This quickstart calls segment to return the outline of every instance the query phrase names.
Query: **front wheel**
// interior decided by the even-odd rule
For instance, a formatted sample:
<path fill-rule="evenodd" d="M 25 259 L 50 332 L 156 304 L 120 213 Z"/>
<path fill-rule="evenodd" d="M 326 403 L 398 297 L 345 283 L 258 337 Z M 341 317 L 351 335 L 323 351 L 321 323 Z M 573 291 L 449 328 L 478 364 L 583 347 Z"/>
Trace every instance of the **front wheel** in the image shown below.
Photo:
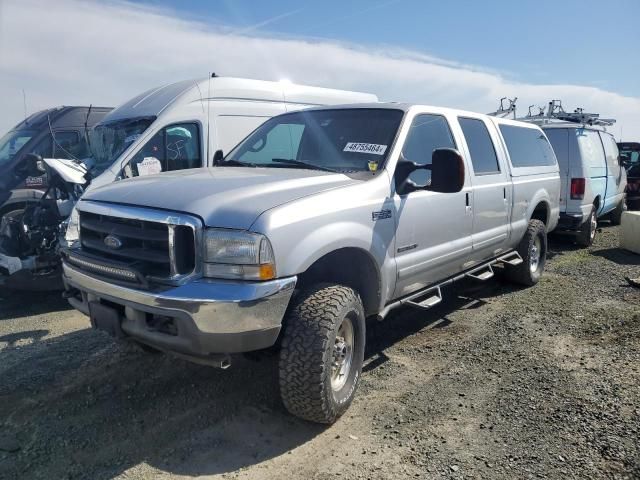
<path fill-rule="evenodd" d="M 322 284 L 302 292 L 296 296 L 285 321 L 279 364 L 279 379 L 282 401 L 289 412 L 304 419 L 319 423 L 332 424 L 346 411 L 353 399 L 359 382 L 364 358 L 365 338 L 365 320 L 364 309 L 359 295 L 352 289 L 342 285 Z"/>
<path fill-rule="evenodd" d="M 547 244 L 547 239 L 546 228 L 543 222 L 539 220 L 530 220 L 528 226 L 526 233 L 518 245 L 517 250 L 523 261 L 521 264 L 515 266 L 511 265 L 506 265 L 506 272 L 507 278 L 511 281 L 522 285 L 531 286 L 537 284 L 542 274 L 546 262 Z"/>
<path fill-rule="evenodd" d="M 612 225 L 620 225 L 621 223 L 623 213 L 627 210 L 627 208 L 625 200 L 623 199 L 624 200 L 620 201 L 616 208 L 610 215 L 610 220 Z"/>

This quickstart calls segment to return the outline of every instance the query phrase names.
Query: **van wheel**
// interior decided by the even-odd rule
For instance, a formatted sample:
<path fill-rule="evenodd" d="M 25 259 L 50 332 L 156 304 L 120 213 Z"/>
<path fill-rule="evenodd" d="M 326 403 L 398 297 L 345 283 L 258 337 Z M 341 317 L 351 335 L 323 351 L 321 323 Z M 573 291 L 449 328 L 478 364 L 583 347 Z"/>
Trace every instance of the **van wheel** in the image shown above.
<path fill-rule="evenodd" d="M 620 225 L 621 223 L 623 213 L 627 210 L 626 203 L 624 199 L 617 205 L 617 206 L 615 210 L 610 214 L 610 221 L 612 225 Z"/>
<path fill-rule="evenodd" d="M 539 280 L 542 274 L 546 262 L 547 244 L 547 239 L 546 228 L 543 222 L 539 220 L 530 220 L 525 234 L 519 244 L 517 250 L 524 262 L 516 266 L 506 265 L 506 277 L 511 281 L 515 283 L 527 286 L 535 285 Z"/>
<path fill-rule="evenodd" d="M 333 423 L 346 411 L 353 399 L 360 379 L 364 356 L 365 338 L 365 320 L 364 309 L 359 295 L 352 289 L 343 285 L 320 284 L 297 295 L 286 317 L 279 362 L 279 381 L 282 401 L 289 412 L 306 420 L 327 424 Z"/>
<path fill-rule="evenodd" d="M 589 216 L 588 220 L 582 225 L 580 230 L 576 237 L 576 242 L 579 246 L 588 247 L 592 245 L 595 238 L 597 227 L 598 225 L 597 220 L 596 211 L 595 207 L 593 207 Z"/>

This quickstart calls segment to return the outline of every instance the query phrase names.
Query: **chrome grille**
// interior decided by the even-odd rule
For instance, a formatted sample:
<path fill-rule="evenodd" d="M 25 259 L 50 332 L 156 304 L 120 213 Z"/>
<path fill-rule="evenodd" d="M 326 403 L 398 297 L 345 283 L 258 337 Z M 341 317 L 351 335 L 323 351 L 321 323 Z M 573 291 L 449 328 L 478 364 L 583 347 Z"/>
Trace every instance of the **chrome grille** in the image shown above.
<path fill-rule="evenodd" d="M 175 283 L 197 272 L 196 246 L 198 242 L 199 226 L 193 219 L 141 208 L 118 206 L 107 206 L 86 202 L 79 209 L 81 250 L 105 262 L 112 262 L 120 266 L 124 265 L 138 272 L 146 279 Z"/>

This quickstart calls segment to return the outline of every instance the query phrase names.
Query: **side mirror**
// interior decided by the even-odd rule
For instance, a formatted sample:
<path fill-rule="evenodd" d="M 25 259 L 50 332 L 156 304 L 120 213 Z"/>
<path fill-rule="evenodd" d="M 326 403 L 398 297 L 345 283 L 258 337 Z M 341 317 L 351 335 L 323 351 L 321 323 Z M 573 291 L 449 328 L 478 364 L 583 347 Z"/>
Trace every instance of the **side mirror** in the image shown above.
<path fill-rule="evenodd" d="M 456 193 L 461 191 L 464 186 L 465 178 L 465 170 L 464 161 L 461 155 L 456 149 L 446 148 L 435 149 L 432 155 L 431 176 L 431 184 L 427 190 L 443 193 Z"/>
<path fill-rule="evenodd" d="M 213 158 L 213 166 L 216 166 L 220 164 L 224 157 L 224 155 L 223 150 L 219 150 L 221 149 L 215 151 Z"/>
<path fill-rule="evenodd" d="M 427 190 L 442 193 L 455 193 L 461 191 L 464 186 L 465 174 L 464 160 L 461 155 L 457 150 L 448 148 L 441 148 L 433 151 L 432 156 L 432 163 L 423 165 L 406 159 L 403 155 L 401 155 L 395 170 L 396 188 L 397 192 L 402 195 L 421 190 Z M 431 178 L 428 184 L 424 185 L 419 185 L 410 179 L 410 174 L 419 169 L 431 170 Z"/>
<path fill-rule="evenodd" d="M 625 168 L 629 166 L 630 162 L 630 156 L 626 154 L 620 154 L 619 157 L 619 164 Z"/>

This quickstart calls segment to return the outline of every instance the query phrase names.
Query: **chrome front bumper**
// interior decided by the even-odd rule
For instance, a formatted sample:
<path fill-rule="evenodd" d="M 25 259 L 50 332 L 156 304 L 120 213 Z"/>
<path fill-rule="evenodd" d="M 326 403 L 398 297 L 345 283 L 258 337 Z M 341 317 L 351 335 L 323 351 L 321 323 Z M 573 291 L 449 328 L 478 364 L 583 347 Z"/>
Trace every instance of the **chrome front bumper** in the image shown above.
<path fill-rule="evenodd" d="M 74 294 L 69 297 L 71 305 L 90 316 L 90 302 L 104 302 L 119 307 L 122 318 L 122 330 L 129 336 L 161 349 L 194 355 L 206 355 L 212 353 L 229 353 L 265 348 L 275 343 L 290 299 L 298 277 L 291 277 L 265 282 L 247 282 L 201 279 L 193 280 L 185 284 L 159 291 L 145 291 L 110 283 L 93 277 L 64 262 L 63 267 L 63 278 L 69 292 Z M 175 319 L 178 334 L 173 336 L 167 335 L 148 327 L 146 323 L 149 314 Z"/>

